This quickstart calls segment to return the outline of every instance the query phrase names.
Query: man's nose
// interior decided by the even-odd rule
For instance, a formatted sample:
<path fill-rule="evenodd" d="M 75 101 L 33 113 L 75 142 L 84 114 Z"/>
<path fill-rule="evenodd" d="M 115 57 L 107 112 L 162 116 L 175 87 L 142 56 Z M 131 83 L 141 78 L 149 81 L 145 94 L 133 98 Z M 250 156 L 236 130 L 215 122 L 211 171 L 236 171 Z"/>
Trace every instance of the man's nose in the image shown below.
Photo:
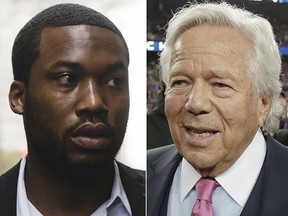
<path fill-rule="evenodd" d="M 77 115 L 81 115 L 83 113 L 87 113 L 87 112 L 91 113 L 106 112 L 108 111 L 106 104 L 104 93 L 96 82 L 92 80 L 82 83 L 79 87 L 79 91 L 77 104 L 76 111 Z"/>
<path fill-rule="evenodd" d="M 211 97 L 211 93 L 208 86 L 206 84 L 202 83 L 195 82 L 192 88 L 191 89 L 187 94 L 187 101 L 185 105 L 185 109 L 189 112 L 193 113 L 195 115 L 206 114 L 211 112 L 213 107 L 212 106 Z"/>

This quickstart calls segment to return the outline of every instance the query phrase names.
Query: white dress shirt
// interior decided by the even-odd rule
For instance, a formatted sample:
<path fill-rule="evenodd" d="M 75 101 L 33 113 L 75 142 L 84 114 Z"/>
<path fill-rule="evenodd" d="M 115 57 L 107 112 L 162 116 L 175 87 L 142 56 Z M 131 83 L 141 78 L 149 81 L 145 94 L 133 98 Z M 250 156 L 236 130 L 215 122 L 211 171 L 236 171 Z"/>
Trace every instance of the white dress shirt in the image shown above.
<path fill-rule="evenodd" d="M 263 135 L 260 129 L 258 130 L 249 146 L 247 148 L 234 164 L 226 171 L 215 178 L 221 186 L 215 189 L 212 196 L 212 200 L 215 216 L 236 216 L 240 214 L 244 207 L 256 182 L 265 158 L 266 152 L 266 143 Z M 201 177 L 199 173 L 183 158 L 176 171 L 174 177 L 169 196 L 167 214 L 169 216 L 182 215 L 180 216 L 191 215 L 192 209 L 196 200 L 196 192 L 194 186 Z"/>
<path fill-rule="evenodd" d="M 114 162 L 115 173 L 112 191 L 110 198 L 97 209 L 91 216 L 130 216 L 132 215 L 130 206 L 125 192 L 120 178 L 118 167 L 116 162 Z M 26 155 L 21 161 L 18 179 L 17 192 L 17 216 L 43 216 L 33 205 L 27 198 L 26 190 L 25 186 L 24 173 L 26 162 Z"/>

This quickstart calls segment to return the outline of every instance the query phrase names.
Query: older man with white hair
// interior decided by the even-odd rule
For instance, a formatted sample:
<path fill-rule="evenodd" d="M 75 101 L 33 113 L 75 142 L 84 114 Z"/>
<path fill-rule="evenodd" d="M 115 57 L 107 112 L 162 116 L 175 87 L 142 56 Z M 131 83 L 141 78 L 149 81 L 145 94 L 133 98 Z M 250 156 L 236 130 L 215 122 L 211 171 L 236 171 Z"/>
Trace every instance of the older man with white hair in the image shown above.
<path fill-rule="evenodd" d="M 201 4 L 189 4 L 177 12 L 170 21 L 167 29 L 165 50 L 161 53 L 160 62 L 162 73 L 162 77 L 167 87 L 165 99 L 165 110 L 173 140 L 175 144 L 148 151 L 148 216 L 168 215 L 219 216 L 254 215 L 286 215 L 288 211 L 288 186 L 287 182 L 288 174 L 288 149 L 269 136 L 278 129 L 281 106 L 279 101 L 281 60 L 278 48 L 270 23 L 265 19 L 243 9 L 237 8 L 227 3 L 203 3 Z"/>

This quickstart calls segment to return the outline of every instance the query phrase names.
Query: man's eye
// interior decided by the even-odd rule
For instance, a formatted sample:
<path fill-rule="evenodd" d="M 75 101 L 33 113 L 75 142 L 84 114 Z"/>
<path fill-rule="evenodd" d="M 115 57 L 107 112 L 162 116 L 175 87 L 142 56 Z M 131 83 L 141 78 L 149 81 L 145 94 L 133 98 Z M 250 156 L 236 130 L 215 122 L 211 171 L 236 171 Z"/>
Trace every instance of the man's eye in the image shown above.
<path fill-rule="evenodd" d="M 226 88 L 230 87 L 226 84 L 221 82 L 218 82 L 214 83 L 214 86 L 218 88 Z"/>
<path fill-rule="evenodd" d="M 119 88 L 123 87 L 125 83 L 124 82 L 122 78 L 118 77 L 117 78 L 113 78 L 108 80 L 107 83 L 108 86 L 110 86 L 114 87 Z"/>
<path fill-rule="evenodd" d="M 189 84 L 184 80 L 175 80 L 174 82 L 173 80 L 171 87 L 179 88 L 184 87 L 185 87 Z"/>
<path fill-rule="evenodd" d="M 64 85 L 72 85 L 76 83 L 77 83 L 78 80 L 76 76 L 72 74 L 66 73 L 64 74 L 62 74 L 57 77 L 59 82 Z"/>

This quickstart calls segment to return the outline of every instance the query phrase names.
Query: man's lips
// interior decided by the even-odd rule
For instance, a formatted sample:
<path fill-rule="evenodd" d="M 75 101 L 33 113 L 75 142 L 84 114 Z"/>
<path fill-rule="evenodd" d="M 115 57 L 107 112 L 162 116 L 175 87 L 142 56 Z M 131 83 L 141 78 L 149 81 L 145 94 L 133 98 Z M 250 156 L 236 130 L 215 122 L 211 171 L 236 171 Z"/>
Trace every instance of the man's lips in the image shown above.
<path fill-rule="evenodd" d="M 103 123 L 95 123 L 97 124 L 89 123 L 84 123 L 75 129 L 72 133 L 71 140 L 79 146 L 85 149 L 90 150 L 99 150 L 104 148 L 107 146 L 111 139 L 111 131 L 108 126 L 107 126 Z"/>
<path fill-rule="evenodd" d="M 194 127 L 186 125 L 184 125 L 185 130 L 191 135 L 193 136 L 201 139 L 210 137 L 214 135 L 220 131 L 215 130 L 211 128 L 203 127 Z"/>

